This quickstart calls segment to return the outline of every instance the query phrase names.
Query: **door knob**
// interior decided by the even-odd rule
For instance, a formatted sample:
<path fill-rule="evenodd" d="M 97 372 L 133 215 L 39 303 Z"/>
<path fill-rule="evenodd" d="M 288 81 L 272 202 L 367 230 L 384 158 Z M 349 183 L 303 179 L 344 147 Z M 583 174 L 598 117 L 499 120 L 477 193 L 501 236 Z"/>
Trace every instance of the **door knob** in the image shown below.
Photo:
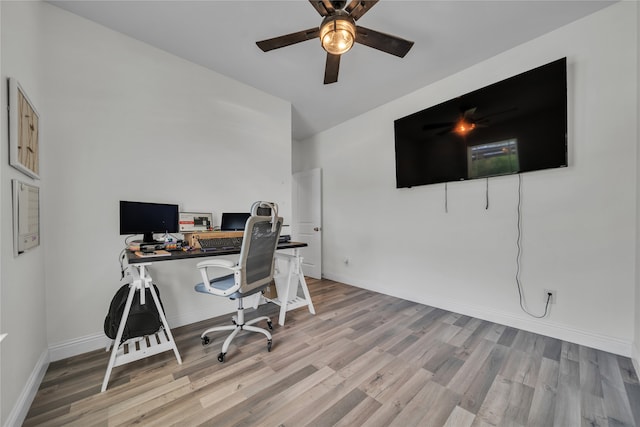
<path fill-rule="evenodd" d="M 321 229 L 318 227 L 314 227 L 313 230 L 317 232 Z"/>

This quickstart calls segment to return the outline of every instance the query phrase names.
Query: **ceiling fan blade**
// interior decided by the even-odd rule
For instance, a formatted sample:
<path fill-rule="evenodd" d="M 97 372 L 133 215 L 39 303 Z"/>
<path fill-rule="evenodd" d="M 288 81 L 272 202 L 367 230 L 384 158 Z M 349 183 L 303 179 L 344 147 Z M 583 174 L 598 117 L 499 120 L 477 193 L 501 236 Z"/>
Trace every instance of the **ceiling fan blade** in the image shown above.
<path fill-rule="evenodd" d="M 335 55 L 327 53 L 327 56 L 325 69 L 324 84 L 329 84 L 337 82 L 338 78 L 339 67 L 341 55 Z"/>
<path fill-rule="evenodd" d="M 353 0 L 345 7 L 345 11 L 349 13 L 352 18 L 357 21 L 360 18 L 374 6 L 379 0 L 369 0 L 365 1 L 359 0 Z"/>
<path fill-rule="evenodd" d="M 406 55 L 415 42 L 410 41 L 391 35 L 383 33 L 363 27 L 357 25 L 356 32 L 356 42 L 363 44 L 370 47 L 402 58 Z"/>
<path fill-rule="evenodd" d="M 331 3 L 327 0 L 324 1 L 320 0 L 309 0 L 309 2 L 316 10 L 320 15 L 324 17 L 330 15 L 333 11 L 334 13 L 335 9 Z M 328 4 L 329 8 L 326 8 Z"/>
<path fill-rule="evenodd" d="M 258 47 L 265 52 L 275 49 L 284 47 L 308 40 L 319 37 L 319 28 L 312 28 L 306 30 L 277 37 L 256 42 Z"/>
<path fill-rule="evenodd" d="M 448 128 L 441 131 L 436 134 L 438 136 L 442 136 L 448 133 L 453 133 L 454 131 L 453 129 L 449 128 Z"/>
<path fill-rule="evenodd" d="M 475 113 L 477 108 L 478 107 L 473 107 L 465 110 L 464 109 L 463 116 L 466 119 L 471 119 Z"/>
<path fill-rule="evenodd" d="M 476 119 L 476 122 L 481 121 L 488 121 L 488 119 L 497 116 L 501 115 L 517 110 L 517 107 L 512 107 L 507 109 L 496 112 L 490 113 Z"/>

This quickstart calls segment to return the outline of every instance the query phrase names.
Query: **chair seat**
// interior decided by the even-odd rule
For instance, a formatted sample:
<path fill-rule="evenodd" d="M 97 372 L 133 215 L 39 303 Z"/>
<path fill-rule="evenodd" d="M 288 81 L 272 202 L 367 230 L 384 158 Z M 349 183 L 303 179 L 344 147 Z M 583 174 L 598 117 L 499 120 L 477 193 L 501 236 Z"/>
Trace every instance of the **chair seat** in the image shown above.
<path fill-rule="evenodd" d="M 235 282 L 234 275 L 230 273 L 230 275 L 223 276 L 215 278 L 210 281 L 210 286 L 215 289 L 222 291 L 224 291 L 234 286 Z M 229 295 L 228 298 L 233 299 L 240 298 L 252 295 L 263 290 L 267 285 L 254 289 L 251 292 L 245 293 L 238 291 L 234 293 Z M 216 295 L 208 290 L 202 281 L 194 287 L 197 292 L 204 293 L 211 295 Z"/>
<path fill-rule="evenodd" d="M 235 285 L 234 274 L 218 277 L 210 280 L 210 286 L 215 289 L 222 291 L 224 291 L 230 288 Z M 196 284 L 195 289 L 197 292 L 215 295 L 209 291 L 203 282 Z M 234 298 L 238 296 L 239 292 L 237 292 L 229 296 L 230 298 Z"/>

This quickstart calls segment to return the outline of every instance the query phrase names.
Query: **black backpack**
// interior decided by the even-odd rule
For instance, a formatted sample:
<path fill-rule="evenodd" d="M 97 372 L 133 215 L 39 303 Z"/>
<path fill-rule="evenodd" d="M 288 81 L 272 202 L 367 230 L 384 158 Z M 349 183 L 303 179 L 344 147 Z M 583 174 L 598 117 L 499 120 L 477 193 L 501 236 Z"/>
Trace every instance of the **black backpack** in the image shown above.
<path fill-rule="evenodd" d="M 145 288 L 145 304 L 140 305 L 140 290 L 135 291 L 131 307 L 121 340 L 121 343 L 131 338 L 149 335 L 156 333 L 162 326 L 160 315 L 154 303 L 150 288 Z M 117 291 L 112 300 L 106 317 L 104 323 L 104 333 L 111 339 L 115 339 L 124 310 L 129 292 L 130 284 L 125 284 Z M 153 285 L 161 305 L 160 294 L 156 284 Z"/>

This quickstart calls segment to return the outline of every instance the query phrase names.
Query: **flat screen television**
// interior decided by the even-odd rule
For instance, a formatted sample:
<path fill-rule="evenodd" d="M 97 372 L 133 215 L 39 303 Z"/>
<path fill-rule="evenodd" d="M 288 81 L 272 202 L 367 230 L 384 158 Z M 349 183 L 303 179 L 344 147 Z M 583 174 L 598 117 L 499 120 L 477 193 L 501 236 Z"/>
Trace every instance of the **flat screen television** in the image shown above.
<path fill-rule="evenodd" d="M 526 172 L 567 166 L 567 84 L 566 57 L 394 121 L 396 173 L 396 184 L 398 188 Z"/>
<path fill-rule="evenodd" d="M 220 231 L 244 231 L 246 223 L 251 214 L 247 212 L 248 213 L 222 213 Z"/>
<path fill-rule="evenodd" d="M 178 233 L 179 224 L 179 205 L 171 204 L 154 203 L 131 201 L 120 201 L 120 235 L 130 235 L 143 234 L 143 243 L 156 243 L 153 237 L 153 233 Z"/>

